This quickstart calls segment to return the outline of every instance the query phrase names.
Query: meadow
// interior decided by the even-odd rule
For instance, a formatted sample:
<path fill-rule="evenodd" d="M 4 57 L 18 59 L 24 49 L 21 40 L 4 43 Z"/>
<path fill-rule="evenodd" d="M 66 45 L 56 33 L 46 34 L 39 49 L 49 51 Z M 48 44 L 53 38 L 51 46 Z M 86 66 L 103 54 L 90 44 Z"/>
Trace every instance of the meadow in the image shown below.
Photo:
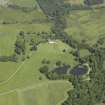
<path fill-rule="evenodd" d="M 29 87 L 30 86 L 20 89 L 22 90 L 18 89 L 2 94 L 0 94 L 0 104 L 5 105 L 36 105 L 34 104 L 41 105 L 59 105 L 61 104 L 63 100 L 67 98 L 67 94 L 66 92 L 71 89 L 73 88 L 71 84 L 69 82 L 65 81 L 46 81 L 39 83 Z"/>
<path fill-rule="evenodd" d="M 37 5 L 37 4 L 36 0 L 29 0 L 31 1 L 27 0 L 11 0 L 11 4 L 12 3 L 16 5 L 22 6 L 25 7 L 23 6 L 27 7 L 31 7 Z"/>
<path fill-rule="evenodd" d="M 51 62 L 49 65 L 49 67 L 55 67 L 55 65 L 56 61 L 60 60 L 65 63 L 69 64 L 73 67 L 77 62 L 74 61 L 74 57 L 68 53 L 73 49 L 67 45 L 63 43 L 60 41 L 56 41 L 56 43 L 54 44 L 45 43 L 41 44 L 38 46 L 38 50 L 36 52 L 32 52 L 31 58 L 24 61 L 25 62 L 15 63 L 13 64 L 9 62 L 5 63 L 0 63 L 0 70 L 3 74 L 1 75 L 3 75 L 0 79 L 4 81 L 1 81 L 0 84 L 0 98 L 4 100 L 2 101 L 0 101 L 0 104 L 5 105 L 5 100 L 7 100 L 8 104 L 6 102 L 6 105 L 8 105 L 12 104 L 17 105 L 18 98 L 15 98 L 18 96 L 14 96 L 14 101 L 12 101 L 12 94 L 4 95 L 7 93 L 13 91 L 21 91 L 23 95 L 22 94 L 25 104 L 25 105 L 29 104 L 28 103 L 33 105 L 35 100 L 36 100 L 37 105 L 42 105 L 42 103 L 50 105 L 54 102 L 54 105 L 59 105 L 59 103 L 63 102 L 63 100 L 67 98 L 67 95 L 65 95 L 68 89 L 73 88 L 71 84 L 68 82 L 62 82 L 62 79 L 61 82 L 53 81 L 52 82 L 47 79 L 46 78 L 44 75 L 39 72 L 39 68 L 43 65 L 42 62 L 43 59 L 47 59 Z M 64 54 L 61 50 L 66 49 L 66 51 Z M 35 88 L 33 87 L 39 87 L 37 88 L 33 89 Z M 35 97 L 35 99 L 33 98 L 31 97 Z M 18 68 L 18 72 L 17 70 Z M 8 75 L 7 73 L 8 71 Z M 15 75 L 14 73 L 15 71 Z M 40 79 L 41 77 L 41 81 Z M 32 91 L 31 89 L 32 87 Z M 7 99 L 8 97 L 8 101 Z M 22 105 L 21 103 L 20 105 Z"/>
<path fill-rule="evenodd" d="M 23 61 L 15 62 L 0 62 L 0 105 L 59 105 L 66 100 L 68 96 L 67 93 L 69 90 L 73 89 L 72 83 L 69 82 L 65 80 L 54 80 L 52 81 L 47 79 L 46 76 L 40 73 L 39 69 L 44 66 L 45 64 L 42 63 L 43 60 L 47 60 L 51 63 L 47 64 L 46 65 L 51 69 L 57 67 L 56 62 L 60 61 L 64 64 L 66 64 L 70 65 L 71 69 L 80 63 L 77 61 L 75 56 L 73 56 L 70 52 L 74 51 L 74 49 L 59 40 L 51 40 L 55 42 L 53 43 L 47 42 L 41 43 L 37 46 L 37 50 L 35 51 L 30 51 L 26 54 L 30 56 Z M 37 33 L 45 32 L 49 34 L 51 31 L 52 26 L 54 26 L 54 24 L 48 21 L 48 19 L 41 9 L 40 8 L 37 3 L 36 0 L 11 0 L 10 4 L 20 7 L 14 9 L 10 7 L 9 8 L 5 7 L 0 7 L 0 56 L 9 56 L 13 54 L 14 52 L 14 46 L 16 39 L 19 34 L 20 31 L 24 31 L 26 36 L 28 34 L 25 33 Z M 65 30 L 63 30 L 69 34 L 67 35 L 73 36 L 71 37 L 79 42 L 81 42 L 85 40 L 89 45 L 93 45 L 99 38 L 104 36 L 105 30 L 105 25 L 104 21 L 105 17 L 105 9 L 97 9 L 91 8 L 93 9 L 85 10 L 79 10 L 71 11 L 70 14 L 66 15 L 65 17 L 67 22 L 67 26 Z M 80 49 L 80 57 L 84 57 L 89 55 L 90 54 L 88 50 L 86 49 Z M 65 0 L 65 2 L 69 2 L 75 4 L 82 4 L 84 0 Z M 96 104 L 99 105 L 104 105 L 102 104 Z M 26 11 L 23 10 L 26 9 Z"/>
<path fill-rule="evenodd" d="M 68 15 L 66 19 L 67 21 L 67 28 L 65 30 L 67 33 L 79 42 L 83 41 L 83 40 L 87 41 L 87 43 L 91 44 L 91 45 L 95 43 L 97 40 L 99 38 L 103 36 L 105 32 L 105 25 L 104 21 L 105 15 L 104 16 L 105 12 L 104 9 L 92 9 L 90 10 L 81 10 L 73 11 Z"/>
<path fill-rule="evenodd" d="M 27 0 L 10 0 L 12 1 L 8 4 L 11 6 L 5 7 L 1 7 L 0 5 L 0 23 L 6 24 L 10 23 L 10 24 L 14 23 L 12 24 L 19 23 L 36 23 L 37 20 L 37 22 L 40 21 L 38 22 L 42 21 L 46 21 L 46 19 L 47 19 L 45 15 L 40 8 L 35 0 L 29 0 L 31 1 Z"/>

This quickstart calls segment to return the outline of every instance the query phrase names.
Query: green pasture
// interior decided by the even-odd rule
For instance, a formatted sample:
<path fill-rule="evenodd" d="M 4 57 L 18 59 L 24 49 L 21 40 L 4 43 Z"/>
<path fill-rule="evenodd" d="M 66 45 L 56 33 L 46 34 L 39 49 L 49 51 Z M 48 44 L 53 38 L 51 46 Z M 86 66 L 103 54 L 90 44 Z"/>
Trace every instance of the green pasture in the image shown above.
<path fill-rule="evenodd" d="M 18 22 L 19 23 L 27 23 L 31 22 L 32 23 L 37 21 L 38 23 L 40 20 L 44 20 L 42 21 L 46 20 L 46 17 L 42 11 L 37 8 L 32 10 L 28 12 L 25 12 L 21 10 L 23 9 L 18 9 L 8 8 L 0 7 L 0 23 L 14 23 Z M 15 0 L 17 1 L 19 0 Z"/>
<path fill-rule="evenodd" d="M 72 89 L 71 83 L 70 85 L 69 82 L 64 81 L 58 82 L 56 81 L 51 83 L 47 83 L 41 84 L 38 88 L 36 84 L 36 88 L 26 91 L 22 94 L 25 94 L 23 95 L 24 97 L 25 105 L 36 105 L 34 104 L 39 105 L 60 105 L 64 100 L 65 99 L 67 98 L 67 94 L 66 92 L 71 89 Z"/>
<path fill-rule="evenodd" d="M 3 105 L 24 105 L 22 104 L 27 105 L 36 105 L 34 104 L 39 105 L 59 105 L 68 97 L 67 92 L 68 91 L 72 89 L 73 89 L 72 84 L 67 81 L 59 80 L 61 81 L 45 81 L 38 83 L 34 83 L 31 87 L 30 85 L 21 89 L 17 89 L 9 91 L 10 92 L 5 92 L 1 94 L 0 95 L 0 104 Z"/>
<path fill-rule="evenodd" d="M 65 30 L 68 34 L 78 41 L 81 42 L 83 40 L 85 40 L 87 43 L 94 44 L 100 36 L 104 35 L 105 31 L 105 21 L 104 23 L 105 15 L 105 9 L 93 9 L 89 10 L 81 10 L 73 11 L 68 15 L 66 19 L 67 19 L 67 28 Z"/>
<path fill-rule="evenodd" d="M 9 34 L 11 33 L 3 33 L 0 31 L 1 32 L 0 35 L 0 56 L 8 56 L 13 54 L 14 50 L 14 44 L 16 40 L 16 35 L 14 35 L 14 33 Z"/>
<path fill-rule="evenodd" d="M 0 95 L 0 105 L 20 105 L 19 102 L 18 97 L 16 92 L 10 92 L 10 93 L 2 95 Z"/>
<path fill-rule="evenodd" d="M 13 4 L 25 7 L 31 7 L 37 5 L 37 4 L 36 0 L 11 0 L 11 4 L 12 2 Z"/>
<path fill-rule="evenodd" d="M 40 32 L 44 31 L 45 32 L 49 32 L 52 25 L 49 23 L 43 24 L 45 23 L 41 24 L 12 24 L 4 25 L 0 25 L 0 56 L 4 56 L 13 54 L 14 50 L 14 44 L 16 40 L 17 37 L 16 37 L 19 33 L 20 31 L 29 32 Z"/>
<path fill-rule="evenodd" d="M 12 74 L 17 70 L 20 64 L 20 63 L 6 62 L 0 62 L 0 82 L 2 82 L 8 79 L 11 75 Z"/>
<path fill-rule="evenodd" d="M 50 60 L 51 64 L 48 66 L 51 67 L 55 66 L 56 61 L 60 60 L 65 63 L 69 64 L 73 67 L 77 62 L 74 61 L 74 57 L 68 53 L 73 49 L 67 45 L 60 41 L 54 41 L 57 42 L 53 44 L 47 43 L 40 44 L 38 47 L 38 49 L 36 52 L 32 52 L 30 59 L 25 60 L 24 62 L 16 63 L 6 62 L 8 63 L 1 62 L 0 65 L 0 73 L 1 71 L 0 77 L 1 81 L 0 82 L 0 105 L 22 105 L 20 101 L 24 102 L 25 105 L 34 105 L 34 101 L 37 105 L 51 105 L 53 102 L 53 105 L 59 105 L 67 98 L 67 94 L 66 94 L 68 90 L 73 88 L 71 84 L 69 82 L 65 81 L 51 81 L 47 80 L 45 76 L 39 72 L 39 68 L 43 65 L 42 62 L 42 60 L 46 58 L 46 59 Z M 19 92 L 20 90 L 22 96 L 20 98 L 20 95 L 17 96 L 17 93 L 14 93 L 14 91 L 15 91 Z M 67 50 L 65 51 L 67 52 L 62 52 L 63 49 Z M 11 91 L 13 91 L 13 92 L 12 94 Z M 16 72 L 15 74 L 13 73 Z"/>
<path fill-rule="evenodd" d="M 90 55 L 90 52 L 86 49 L 81 49 L 80 52 L 80 57 L 85 57 Z"/>
<path fill-rule="evenodd" d="M 15 33 L 19 34 L 17 33 L 21 31 L 28 32 L 39 32 L 46 31 L 50 31 L 50 29 L 52 25 L 51 23 L 44 23 L 40 24 L 39 23 L 35 24 L 10 24 L 4 25 L 0 25 L 0 33 L 1 31 L 0 35 L 1 33 L 3 37 L 3 32 L 4 34 L 6 33 L 13 34 L 17 34 Z M 15 38 L 15 35 L 14 36 Z"/>
<path fill-rule="evenodd" d="M 105 104 L 101 103 L 99 103 L 97 104 L 95 105 L 105 105 Z"/>
<path fill-rule="evenodd" d="M 35 52 L 33 52 L 30 58 L 30 59 L 25 60 L 21 67 L 18 66 L 19 68 L 18 72 L 14 75 L 13 76 L 10 80 L 5 83 L 0 82 L 0 93 L 6 91 L 8 91 L 12 89 L 26 87 L 28 85 L 32 85 L 40 82 L 41 81 L 45 81 L 46 79 L 44 75 L 39 72 L 39 69 L 42 65 L 43 67 L 42 61 L 43 59 L 47 59 L 51 62 L 48 66 L 52 68 L 53 67 L 55 67 L 56 62 L 60 60 L 61 61 L 64 63 L 72 65 L 70 66 L 73 67 L 78 63 L 74 60 L 74 57 L 68 52 L 71 51 L 71 48 L 67 45 L 59 41 L 55 41 L 57 42 L 54 44 L 45 43 L 41 44 L 38 46 L 38 50 Z M 14 72 L 16 72 L 16 67 L 15 70 L 14 68 L 11 64 L 11 69 L 9 69 L 8 65 L 7 68 L 4 70 L 10 71 L 12 68 L 12 71 L 14 70 Z M 66 52 L 61 51 L 64 49 L 66 49 Z M 3 69 L 0 69 L 1 72 L 3 72 Z M 12 76 L 13 72 L 11 74 Z M 42 80 L 39 79 L 42 78 Z M 5 63 L 4 64 L 5 66 Z M 4 75 L 5 77 L 5 74 Z"/>

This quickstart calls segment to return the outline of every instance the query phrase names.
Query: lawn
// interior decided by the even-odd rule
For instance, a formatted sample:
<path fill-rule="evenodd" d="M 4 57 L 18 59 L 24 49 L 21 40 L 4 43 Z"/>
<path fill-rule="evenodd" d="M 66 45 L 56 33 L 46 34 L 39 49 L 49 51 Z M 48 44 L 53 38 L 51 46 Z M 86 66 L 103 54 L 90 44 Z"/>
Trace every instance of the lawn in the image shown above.
<path fill-rule="evenodd" d="M 6 62 L 7 63 L 1 62 L 0 63 L 0 83 L 8 79 L 11 75 L 12 74 L 17 70 L 20 64 L 20 63 Z"/>
<path fill-rule="evenodd" d="M 84 0 L 63 0 L 67 3 L 76 4 L 83 4 Z"/>
<path fill-rule="evenodd" d="M 0 93 L 4 92 L 5 91 L 9 91 L 13 89 L 25 87 L 29 85 L 32 85 L 40 82 L 40 76 L 42 79 L 42 81 L 45 81 L 46 79 L 44 75 L 43 75 L 39 72 L 39 68 L 43 65 L 42 62 L 42 60 L 46 58 L 47 59 L 51 62 L 49 66 L 50 67 L 51 67 L 55 66 L 56 62 L 56 61 L 61 60 L 63 63 L 70 64 L 72 68 L 73 67 L 78 63 L 74 60 L 74 58 L 70 53 L 69 55 L 69 51 L 71 51 L 71 48 L 67 45 L 59 41 L 57 41 L 57 43 L 53 45 L 54 44 L 44 43 L 46 44 L 41 44 L 38 46 L 38 50 L 37 51 L 32 53 L 32 58 L 31 56 L 29 60 L 28 58 L 20 68 L 18 72 L 6 83 L 2 84 L 1 82 L 0 87 Z M 8 70 L 6 71 L 14 70 L 15 73 L 16 70 L 11 64 L 11 68 L 10 70 L 8 65 L 7 68 L 5 68 L 5 71 Z M 66 52 L 65 53 L 61 51 L 65 48 L 66 50 Z M 0 69 L 1 72 L 3 72 L 4 70 L 2 69 Z"/>
<path fill-rule="evenodd" d="M 18 97 L 16 92 L 12 92 L 4 95 L 0 95 L 0 105 L 20 105 L 19 102 Z"/>
<path fill-rule="evenodd" d="M 99 103 L 97 104 L 95 105 L 105 105 L 105 104 L 101 103 Z"/>
<path fill-rule="evenodd" d="M 36 0 L 11 0 L 11 4 L 12 2 L 13 4 L 25 7 L 31 7 L 37 5 L 37 4 Z"/>
<path fill-rule="evenodd" d="M 105 25 L 104 21 L 105 17 L 105 9 L 94 9 L 90 10 L 81 10 L 73 11 L 68 15 L 66 19 L 67 19 L 67 28 L 64 30 L 75 39 L 80 42 L 83 40 L 85 40 L 90 44 L 92 45 L 93 44 L 97 41 L 97 39 L 105 33 Z"/>
<path fill-rule="evenodd" d="M 80 52 L 80 57 L 85 57 L 90 55 L 90 52 L 86 49 L 81 49 Z"/>
<path fill-rule="evenodd" d="M 46 31 L 50 31 L 50 29 L 52 25 L 51 23 L 45 23 L 41 24 L 37 23 L 38 24 L 10 24 L 4 25 L 0 25 L 0 32 L 2 32 L 0 34 L 4 33 L 3 34 L 7 33 L 12 34 L 14 35 L 15 38 L 15 35 L 14 34 L 18 35 L 17 34 L 21 31 L 28 32 L 39 32 Z M 2 35 L 2 36 L 3 36 L 4 35 Z"/>
<path fill-rule="evenodd" d="M 0 30 L 0 56 L 6 56 L 4 55 L 8 56 L 12 54 L 13 54 L 14 50 L 14 44 L 16 40 L 16 34 L 11 33 L 7 32 L 9 33 L 2 33 Z M 1 28 L 1 27 L 0 26 L 0 28 Z"/>
<path fill-rule="evenodd" d="M 0 72 L 1 72 L 1 75 L 0 75 L 1 82 L 0 82 L 0 103 L 1 105 L 19 105 L 19 102 L 22 101 L 25 103 L 25 105 L 34 105 L 36 103 L 37 105 L 52 105 L 53 102 L 53 105 L 60 105 L 67 98 L 67 94 L 66 94 L 68 90 L 73 88 L 72 85 L 69 82 L 66 81 L 50 81 L 44 75 L 39 72 L 39 69 L 43 64 L 42 64 L 42 60 L 45 58 L 47 59 L 50 60 L 51 63 L 49 64 L 49 67 L 52 67 L 55 66 L 56 61 L 61 60 L 63 62 L 71 65 L 72 68 L 78 62 L 74 61 L 74 57 L 72 55 L 69 54 L 69 51 L 73 50 L 69 46 L 60 41 L 57 40 L 56 43 L 53 44 L 50 44 L 50 43 L 43 43 L 38 46 L 38 50 L 36 52 L 32 52 L 32 56 L 30 57 L 31 58 L 24 61 L 24 63 L 22 64 L 22 62 L 21 63 L 11 63 L 11 62 L 4 63 L 4 62 L 0 63 Z M 22 96 L 20 97 L 20 95 L 17 97 L 16 93 L 14 93 L 8 94 L 8 92 L 14 91 L 13 92 L 17 90 L 18 93 L 20 91 Z M 61 51 L 64 49 L 66 50 L 66 52 Z M 15 71 L 19 68 L 18 72 Z M 12 74 L 13 76 L 12 78 L 10 78 Z M 14 72 L 16 72 L 16 74 L 14 75 Z M 3 80 L 7 82 L 4 82 L 2 81 Z M 8 78 L 10 78 L 9 81 Z M 21 66 L 21 64 L 23 65 Z M 21 67 L 19 67 L 20 65 Z M 40 78 L 42 79 L 40 80 Z"/>
<path fill-rule="evenodd" d="M 33 84 L 32 86 L 28 86 L 21 89 L 16 89 L 9 92 L 5 92 L 2 94 L 0 94 L 0 105 L 24 105 L 22 104 L 27 105 L 59 105 L 68 97 L 67 92 L 69 90 L 73 89 L 72 84 L 67 81 L 61 80 L 59 81 L 45 81 L 38 83 Z"/>
<path fill-rule="evenodd" d="M 18 35 L 20 31 L 29 32 L 40 32 L 44 31 L 45 32 L 49 32 L 52 25 L 49 23 L 45 23 L 47 24 L 44 23 L 42 24 L 12 24 L 4 25 L 0 25 L 0 56 L 10 55 L 13 54 L 14 50 L 14 44 L 16 40 L 16 36 Z"/>
<path fill-rule="evenodd" d="M 4 25 L 0 25 L 0 56 L 9 56 L 13 54 L 14 52 L 14 44 L 16 40 L 16 36 L 18 35 L 20 31 L 31 32 L 40 32 L 44 31 L 45 32 L 49 32 L 50 30 L 51 24 L 49 23 L 45 23 L 47 24 L 24 24 L 26 25 L 20 24 L 12 24 Z M 22 62 L 17 63 L 9 62 L 0 62 L 0 83 L 5 81 L 9 78 L 10 78 L 13 73 L 21 66 Z M 32 75 L 31 73 L 32 78 L 30 78 L 34 80 L 34 75 L 35 72 L 37 76 L 36 78 L 40 77 L 37 74 L 37 73 L 40 74 L 35 68 L 35 66 L 33 67 L 34 62 L 35 58 L 33 59 L 28 60 L 30 61 L 28 62 L 27 60 L 26 63 L 27 61 L 26 65 L 24 65 L 24 67 L 22 75 L 20 75 L 17 79 L 16 77 L 16 81 L 17 81 L 19 77 L 24 75 L 23 73 L 25 72 L 24 70 L 26 70 L 26 77 L 24 78 L 26 78 L 30 69 L 32 70 Z M 9 85 L 10 86 L 9 88 L 4 86 L 6 89 L 12 88 L 11 86 L 11 82 Z M 16 83 L 16 86 L 19 86 L 15 81 L 12 81 Z M 30 62 L 30 64 L 27 65 L 29 66 L 26 66 L 29 62 Z M 34 54 L 34 58 L 36 56 L 38 56 Z M 22 79 L 23 78 L 19 79 L 22 80 Z M 23 84 L 20 82 L 19 82 L 19 83 Z M 36 72 L 34 71 L 36 70 Z M 1 89 L 1 85 L 0 87 Z M 16 88 L 18 87 L 14 87 Z"/>
<path fill-rule="evenodd" d="M 24 96 L 25 105 L 60 105 L 64 100 L 65 99 L 67 98 L 67 94 L 66 92 L 71 89 L 72 89 L 71 83 L 70 85 L 69 82 L 63 81 L 56 81 L 54 82 L 55 81 L 47 83 L 41 84 L 38 88 L 36 84 L 36 88 L 34 89 L 32 89 L 27 91 L 27 89 L 24 93 L 23 98 Z"/>
<path fill-rule="evenodd" d="M 18 22 L 19 23 L 32 23 L 36 21 L 37 21 L 37 22 L 41 20 L 41 21 L 45 21 L 47 18 L 46 17 L 40 8 L 37 7 L 33 9 L 30 9 L 29 12 L 25 12 L 21 9 L 17 9 L 11 8 L 7 7 L 9 8 L 1 7 L 0 8 L 0 23 L 14 23 Z M 31 2 L 29 0 L 25 0 L 24 4 L 27 2 L 25 1 Z M 18 2 L 21 0 L 16 0 Z M 32 1 L 36 2 L 34 0 Z M 35 3 L 31 4 L 34 5 L 34 4 Z M 31 8 L 33 8 L 32 6 Z"/>

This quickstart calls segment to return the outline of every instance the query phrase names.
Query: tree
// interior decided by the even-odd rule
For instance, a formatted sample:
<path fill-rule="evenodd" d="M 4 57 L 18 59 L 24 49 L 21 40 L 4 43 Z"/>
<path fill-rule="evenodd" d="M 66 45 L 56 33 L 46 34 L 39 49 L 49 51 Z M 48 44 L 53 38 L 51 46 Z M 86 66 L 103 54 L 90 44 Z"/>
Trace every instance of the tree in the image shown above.
<path fill-rule="evenodd" d="M 57 66 L 61 66 L 62 62 L 61 61 L 57 61 L 56 64 Z"/>
<path fill-rule="evenodd" d="M 104 0 L 84 0 L 84 4 L 89 5 L 93 5 L 100 4 L 104 3 Z"/>
<path fill-rule="evenodd" d="M 19 33 L 19 37 L 18 35 L 16 42 L 15 43 L 15 50 L 16 54 L 20 55 L 22 55 L 20 54 L 25 55 L 26 48 L 25 43 L 25 39 L 22 31 L 20 35 Z"/>
<path fill-rule="evenodd" d="M 47 74 L 49 69 L 47 65 L 45 65 L 39 69 L 41 73 Z"/>

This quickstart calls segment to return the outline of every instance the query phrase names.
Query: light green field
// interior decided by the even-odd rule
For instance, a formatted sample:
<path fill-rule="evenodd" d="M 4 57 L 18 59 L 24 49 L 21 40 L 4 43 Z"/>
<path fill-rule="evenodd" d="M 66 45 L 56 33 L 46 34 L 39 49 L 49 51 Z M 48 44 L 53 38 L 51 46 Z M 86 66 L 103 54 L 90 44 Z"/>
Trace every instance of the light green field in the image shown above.
<path fill-rule="evenodd" d="M 63 42 L 58 41 L 56 44 L 56 45 L 46 43 L 44 44 L 40 44 L 37 51 L 33 53 L 31 58 L 23 62 L 24 63 L 20 65 L 21 67 L 18 66 L 19 68 L 17 73 L 16 71 L 16 68 L 15 71 L 13 66 L 13 69 L 11 66 L 10 72 L 12 68 L 12 70 L 12 71 L 16 72 L 16 73 L 16 74 L 5 83 L 0 82 L 0 92 L 8 91 L 12 89 L 25 87 L 26 86 L 28 85 L 32 85 L 38 82 L 40 82 L 39 78 L 42 77 L 42 81 L 47 79 L 41 74 L 40 75 L 39 69 L 42 65 L 42 63 L 41 63 L 43 59 L 48 58 L 46 59 L 50 60 L 51 64 L 48 66 L 52 66 L 51 67 L 55 66 L 56 61 L 62 60 L 61 61 L 67 64 L 70 64 L 72 68 L 74 66 L 76 66 L 74 65 L 78 63 L 75 60 L 74 62 L 74 58 L 73 56 L 68 53 L 70 52 L 63 53 L 62 51 L 64 48 L 68 50 L 69 51 L 71 50 L 67 45 L 62 43 Z M 9 67 L 7 67 L 7 71 L 9 71 Z M 3 72 L 3 69 L 1 69 L 0 68 L 1 72 Z M 12 73 L 11 74 L 12 76 Z"/>
<path fill-rule="evenodd" d="M 83 4 L 83 1 L 85 0 L 63 0 L 67 3 L 74 4 Z"/>
<path fill-rule="evenodd" d="M 20 105 L 19 102 L 18 97 L 16 92 L 11 92 L 13 93 L 9 93 L 4 95 L 0 95 L 0 104 L 3 105 Z"/>
<path fill-rule="evenodd" d="M 53 44 L 45 43 L 47 44 L 41 44 L 39 45 L 39 49 L 37 53 L 39 57 L 41 54 L 43 58 L 42 57 L 42 61 L 44 57 L 45 58 L 49 59 L 50 60 L 52 65 L 57 61 L 59 61 L 59 60 L 67 64 L 70 64 L 72 68 L 76 63 L 74 60 L 74 57 L 70 54 L 68 53 L 73 49 L 71 48 L 67 45 L 59 41 L 55 41 L 57 42 Z M 63 51 L 65 48 L 66 52 L 64 54 Z"/>
<path fill-rule="evenodd" d="M 5 56 L 5 55 L 9 56 L 9 55 L 13 54 L 14 50 L 14 44 L 16 40 L 16 35 L 15 35 L 11 33 L 12 34 L 6 33 L 0 33 L 0 56 Z"/>
<path fill-rule="evenodd" d="M 17 36 L 18 32 L 22 31 L 27 32 L 39 32 L 46 31 L 50 31 L 50 29 L 52 25 L 51 23 L 44 23 L 42 24 L 10 24 L 4 25 L 0 25 L 0 30 L 1 34 L 0 32 L 1 36 L 3 32 L 5 34 L 6 33 L 15 34 L 15 32 Z M 14 34 L 14 36 L 15 36 L 15 35 Z"/>
<path fill-rule="evenodd" d="M 0 82 L 2 82 L 8 79 L 11 75 L 12 74 L 17 70 L 20 64 L 21 63 L 17 63 L 17 64 L 12 62 L 8 62 L 4 63 L 5 62 L 0 62 Z"/>
<path fill-rule="evenodd" d="M 105 105 L 105 104 L 101 103 L 97 104 L 95 105 Z"/>
<path fill-rule="evenodd" d="M 21 6 L 25 7 L 23 6 L 27 7 L 31 7 L 36 5 L 37 4 L 36 0 L 11 0 L 12 3 L 17 5 Z"/>
<path fill-rule="evenodd" d="M 67 96 L 67 91 L 73 89 L 72 85 L 69 82 L 61 80 L 62 81 L 46 81 L 38 83 L 39 84 L 35 83 L 33 86 L 29 86 L 18 90 L 18 89 L 10 91 L 11 92 L 6 92 L 2 94 L 0 94 L 0 105 L 59 105 L 66 99 L 68 95 Z"/>
<path fill-rule="evenodd" d="M 37 21 L 38 22 L 40 20 L 44 20 L 42 21 L 46 20 L 46 16 L 44 14 L 40 9 L 39 7 L 36 7 L 36 9 L 32 9 L 28 12 L 25 12 L 21 10 L 23 9 L 18 9 L 8 8 L 0 7 L 0 15 L 1 13 L 0 18 L 0 23 L 4 23 L 2 22 L 9 23 L 14 23 L 19 22 L 19 23 L 23 22 L 21 23 L 31 22 L 32 24 L 33 21 Z M 17 2 L 20 0 L 16 0 Z M 34 4 L 35 3 L 31 4 L 34 5 Z M 25 1 L 24 4 L 26 3 Z M 32 6 L 31 8 L 33 8 Z"/>
<path fill-rule="evenodd" d="M 67 3 L 79 5 L 81 4 L 84 5 L 84 0 L 63 0 Z M 101 6 L 105 6 L 105 3 L 98 5 L 92 7 Z M 105 2 L 105 0 L 103 1 Z"/>
<path fill-rule="evenodd" d="M 14 50 L 14 44 L 16 40 L 16 36 L 18 35 L 20 31 L 29 32 L 40 32 L 44 31 L 45 32 L 49 32 L 51 27 L 51 24 L 49 23 L 43 24 L 45 23 L 41 24 L 23 24 L 25 25 L 21 24 L 12 24 L 4 25 L 0 25 L 0 56 L 3 55 L 1 56 L 9 55 L 13 54 Z"/>
<path fill-rule="evenodd" d="M 65 80 L 64 82 L 62 81 L 60 82 L 56 82 L 45 84 L 40 84 L 42 85 L 37 88 L 33 89 L 29 91 L 25 91 L 24 93 L 25 105 L 60 105 L 63 101 L 63 100 L 67 98 L 67 96 L 66 92 L 71 89 L 72 89 L 72 87 L 69 83 L 68 81 L 68 84 Z"/>
<path fill-rule="evenodd" d="M 50 27 L 51 25 L 50 23 L 46 24 L 48 23 L 44 24 L 28 24 L 24 25 L 20 24 L 15 25 L 17 24 L 0 25 L 0 56 L 9 56 L 13 54 L 14 52 L 14 44 L 16 40 L 16 36 L 18 35 L 20 31 L 31 32 L 42 32 L 42 31 L 46 32 L 50 31 Z M 0 62 L 0 82 L 3 82 L 9 79 L 14 72 L 18 70 L 21 66 L 21 61 L 20 63 L 6 62 Z M 29 70 L 32 69 L 33 70 L 33 73 L 32 71 L 33 75 L 32 77 L 34 78 L 34 71 L 35 67 L 33 68 L 31 68 L 31 65 L 35 64 L 34 63 L 34 60 L 33 63 L 32 62 L 29 69 Z M 11 84 L 9 84 L 9 85 L 12 89 Z M 38 74 L 37 78 L 39 76 Z M 17 77 L 17 79 L 16 82 L 18 79 Z M 24 69 L 23 70 L 24 72 Z M 8 87 L 7 88 L 8 90 Z"/>
<path fill-rule="evenodd" d="M 89 43 L 94 44 L 98 38 L 104 34 L 105 32 L 105 25 L 104 21 L 105 17 L 105 10 L 103 9 L 96 10 L 95 9 L 91 10 L 85 10 L 81 11 L 79 10 L 72 12 L 71 13 L 68 17 L 67 15 L 67 24 L 68 28 L 64 30 L 75 39 L 80 42 L 82 41 L 80 40 L 85 40 Z"/>
<path fill-rule="evenodd" d="M 80 55 L 81 57 L 85 57 L 90 55 L 89 51 L 85 49 L 81 49 L 80 51 Z"/>
<path fill-rule="evenodd" d="M 0 80 L 5 80 L 0 82 L 0 105 L 23 105 L 23 103 L 26 105 L 34 105 L 34 101 L 37 105 L 51 105 L 53 102 L 53 105 L 59 105 L 67 98 L 67 94 L 66 94 L 68 90 L 73 88 L 71 84 L 69 82 L 63 81 L 50 81 L 46 79 L 44 75 L 42 75 L 39 71 L 39 69 L 42 65 L 41 61 L 45 58 L 49 59 L 51 63 L 49 66 L 51 66 L 51 67 L 55 65 L 56 61 L 61 60 L 65 63 L 69 64 L 72 66 L 73 66 L 77 63 L 74 60 L 73 56 L 69 54 L 69 51 L 72 50 L 69 46 L 57 40 L 55 44 L 44 43 L 39 45 L 37 51 L 32 53 L 31 57 L 23 62 L 24 63 L 13 64 L 9 62 L 7 63 L 0 63 L 0 72 L 2 72 Z M 13 91 L 17 91 L 18 96 L 14 93 L 12 94 L 11 92 L 15 92 Z M 61 50 L 66 49 L 66 51 L 64 54 Z M 41 77 L 42 79 L 40 80 L 39 78 Z M 11 94 L 9 94 L 10 92 Z"/>

